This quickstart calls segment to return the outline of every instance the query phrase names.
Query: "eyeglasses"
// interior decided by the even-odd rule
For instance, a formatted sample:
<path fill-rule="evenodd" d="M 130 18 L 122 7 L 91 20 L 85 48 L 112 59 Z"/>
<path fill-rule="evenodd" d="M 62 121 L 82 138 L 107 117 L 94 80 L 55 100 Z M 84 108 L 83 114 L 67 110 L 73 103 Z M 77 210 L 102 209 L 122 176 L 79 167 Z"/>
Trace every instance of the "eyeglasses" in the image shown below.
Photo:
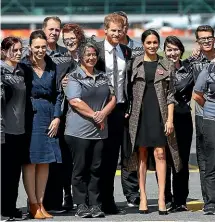
<path fill-rule="evenodd" d="M 198 38 L 198 42 L 200 43 L 211 42 L 215 39 L 214 38 L 213 36 L 207 36 L 209 37 L 204 37 Z"/>
<path fill-rule="evenodd" d="M 69 38 L 64 38 L 63 41 L 65 45 L 69 45 L 74 43 L 77 39 L 76 37 L 73 37 Z"/>
<path fill-rule="evenodd" d="M 84 54 L 85 59 L 86 58 L 90 58 L 92 55 L 93 58 L 97 58 L 97 54 L 95 53 L 91 53 L 87 54 Z"/>

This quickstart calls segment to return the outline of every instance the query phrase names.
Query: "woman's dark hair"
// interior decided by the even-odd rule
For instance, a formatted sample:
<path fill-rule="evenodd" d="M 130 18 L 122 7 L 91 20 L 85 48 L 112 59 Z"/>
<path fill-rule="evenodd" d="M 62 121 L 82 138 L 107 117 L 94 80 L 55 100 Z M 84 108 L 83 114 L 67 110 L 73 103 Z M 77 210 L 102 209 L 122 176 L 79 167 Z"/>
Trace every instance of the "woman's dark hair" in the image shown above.
<path fill-rule="evenodd" d="M 5 52 L 9 49 L 15 44 L 19 42 L 20 43 L 22 44 L 22 42 L 20 38 L 16 37 L 9 36 L 9 37 L 4 38 L 1 43 L 1 60 L 5 60 L 6 58 Z"/>
<path fill-rule="evenodd" d="M 86 50 L 86 48 L 94 48 L 96 52 L 97 58 L 99 54 L 99 50 L 97 46 L 96 45 L 95 36 L 91 36 L 93 37 L 87 38 L 86 38 L 84 43 L 83 41 L 80 45 L 78 49 L 78 56 L 81 60 L 82 59 Z"/>
<path fill-rule="evenodd" d="M 159 44 L 160 42 L 160 37 L 158 33 L 153 29 L 149 29 L 147 30 L 146 30 L 142 33 L 141 38 L 142 43 L 144 43 L 146 38 L 150 35 L 155 35 L 157 37 Z"/>
<path fill-rule="evenodd" d="M 31 45 L 33 40 L 38 38 L 43 39 L 47 41 L 47 38 L 45 34 L 42 30 L 35 30 L 37 31 L 33 31 L 30 36 L 29 43 L 29 45 Z"/>
<path fill-rule="evenodd" d="M 165 39 L 164 46 L 164 52 L 168 44 L 171 44 L 177 46 L 181 52 L 181 59 L 183 55 L 185 50 L 184 46 L 180 40 L 181 39 L 179 39 L 175 36 L 169 36 Z"/>

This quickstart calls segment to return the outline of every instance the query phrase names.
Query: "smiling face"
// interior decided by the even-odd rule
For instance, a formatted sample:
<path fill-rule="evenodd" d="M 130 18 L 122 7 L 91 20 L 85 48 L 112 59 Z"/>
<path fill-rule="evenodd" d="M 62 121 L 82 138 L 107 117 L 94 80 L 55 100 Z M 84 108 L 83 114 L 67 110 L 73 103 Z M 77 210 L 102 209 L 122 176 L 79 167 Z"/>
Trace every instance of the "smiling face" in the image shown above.
<path fill-rule="evenodd" d="M 211 32 L 209 31 L 200 31 L 199 30 L 198 35 L 197 41 L 199 45 L 201 50 L 207 52 L 211 51 L 212 49 L 213 51 L 215 40 L 215 39 Z"/>
<path fill-rule="evenodd" d="M 63 37 L 63 41 L 67 49 L 71 52 L 76 51 L 78 47 L 78 40 L 76 36 L 73 31 L 69 31 L 71 32 L 66 32 L 62 35 L 64 35 Z"/>
<path fill-rule="evenodd" d="M 34 58 L 38 60 L 40 60 L 44 58 L 46 54 L 47 45 L 47 41 L 45 39 L 37 38 L 32 40 L 32 44 L 30 45 L 30 49 Z"/>
<path fill-rule="evenodd" d="M 157 37 L 155 35 L 151 34 L 149 35 L 148 35 L 143 43 L 143 45 L 145 52 L 149 55 L 154 55 L 156 54 L 159 47 L 159 41 Z"/>
<path fill-rule="evenodd" d="M 123 34 L 123 28 L 122 24 L 118 23 L 116 23 L 110 22 L 108 28 L 105 29 L 106 38 L 109 43 L 114 46 L 118 45 L 120 41 L 121 37 Z"/>
<path fill-rule="evenodd" d="M 21 60 L 22 52 L 22 44 L 19 42 L 18 42 L 14 44 L 6 51 L 6 60 L 8 60 L 12 63 L 14 63 L 14 64 L 19 62 Z"/>
<path fill-rule="evenodd" d="M 61 29 L 60 28 L 60 24 L 59 22 L 52 19 L 48 20 L 46 25 L 43 29 L 44 32 L 47 38 L 47 42 L 51 44 L 55 43 L 56 44 L 59 38 Z"/>
<path fill-rule="evenodd" d="M 97 55 L 96 50 L 92 47 L 86 47 L 83 57 L 81 60 L 81 64 L 85 67 L 88 68 L 92 68 L 96 65 L 97 61 Z"/>
<path fill-rule="evenodd" d="M 180 50 L 178 46 L 171 44 L 167 44 L 165 49 L 165 53 L 166 57 L 175 63 L 179 61 L 181 57 L 182 52 Z"/>

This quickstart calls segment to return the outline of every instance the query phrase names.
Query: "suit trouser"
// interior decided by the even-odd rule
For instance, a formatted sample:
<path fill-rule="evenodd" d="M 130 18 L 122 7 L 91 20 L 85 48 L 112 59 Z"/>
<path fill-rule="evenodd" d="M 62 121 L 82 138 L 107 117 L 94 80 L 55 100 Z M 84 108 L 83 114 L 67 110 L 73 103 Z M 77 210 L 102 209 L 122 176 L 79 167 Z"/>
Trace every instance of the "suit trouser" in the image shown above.
<path fill-rule="evenodd" d="M 200 179 L 202 195 L 205 204 L 207 201 L 207 199 L 205 187 L 205 166 L 206 162 L 205 145 L 203 133 L 203 116 L 197 116 L 196 114 L 195 118 L 196 130 L 196 148 L 197 160 L 199 168 L 200 174 Z"/>
<path fill-rule="evenodd" d="M 207 199 L 205 203 L 205 209 L 211 208 L 215 208 L 215 118 L 211 119 L 204 119 L 203 122 L 203 129 L 205 145 L 205 179 L 204 177 L 205 190 Z"/>
<path fill-rule="evenodd" d="M 121 157 L 121 181 L 123 192 L 123 193 L 128 201 L 132 201 L 132 199 L 139 197 L 140 197 L 139 190 L 139 186 L 138 175 L 137 171 L 128 171 L 126 166 L 127 158 L 128 147 L 127 140 L 126 136 L 127 137 L 129 133 L 128 125 L 128 121 L 129 120 L 125 119 L 124 133 L 123 138 L 123 142 L 121 146 L 121 153 L 120 151 Z"/>
<path fill-rule="evenodd" d="M 103 173 L 101 170 L 101 166 L 104 144 L 104 140 L 100 139 L 84 139 L 76 137 L 65 135 L 65 139 L 71 152 L 73 160 L 72 185 L 74 203 L 78 204 L 83 204 L 85 203 L 90 205 L 101 205 L 101 174 Z"/>
<path fill-rule="evenodd" d="M 166 185 L 165 192 L 166 198 L 166 202 L 172 201 L 171 200 L 171 170 L 173 175 L 172 181 L 173 195 L 174 203 L 177 205 L 185 205 L 189 192 L 189 159 L 192 140 L 193 128 L 192 118 L 191 113 L 183 114 L 174 113 L 174 124 L 177 140 L 178 145 L 179 153 L 182 163 L 182 169 L 177 174 L 174 168 L 174 167 L 167 166 Z"/>
<path fill-rule="evenodd" d="M 108 117 L 108 138 L 105 142 L 104 150 L 104 154 L 102 164 L 102 202 L 104 206 L 114 203 L 114 180 L 118 162 L 119 154 L 120 147 L 122 143 L 124 125 L 125 113 L 124 104 L 117 104 L 113 111 L 112 112 Z"/>
<path fill-rule="evenodd" d="M 5 144 L 2 144 L 1 151 L 1 211 L 2 215 L 9 216 L 13 216 L 14 213 L 16 209 L 16 203 L 18 195 L 18 190 L 20 178 L 21 170 L 22 158 L 25 142 L 26 142 L 25 135 L 18 135 L 6 134 L 5 137 Z"/>

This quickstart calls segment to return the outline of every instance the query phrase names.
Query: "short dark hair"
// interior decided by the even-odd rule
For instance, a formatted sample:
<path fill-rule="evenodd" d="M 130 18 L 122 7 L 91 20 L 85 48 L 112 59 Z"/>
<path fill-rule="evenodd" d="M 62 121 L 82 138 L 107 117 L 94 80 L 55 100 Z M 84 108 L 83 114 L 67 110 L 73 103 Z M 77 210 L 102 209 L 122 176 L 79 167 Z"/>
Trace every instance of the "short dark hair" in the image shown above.
<path fill-rule="evenodd" d="M 198 39 L 198 32 L 211 32 L 212 36 L 214 36 L 214 30 L 211 26 L 207 25 L 202 25 L 198 26 L 198 27 L 195 32 L 196 39 Z"/>
<path fill-rule="evenodd" d="M 146 30 L 142 33 L 141 38 L 142 43 L 144 43 L 146 38 L 150 35 L 155 35 L 157 37 L 159 44 L 160 42 L 160 37 L 158 33 L 153 29 L 149 29 L 147 30 Z"/>
<path fill-rule="evenodd" d="M 29 41 L 29 45 L 31 45 L 33 40 L 38 38 L 43 39 L 47 41 L 47 38 L 44 32 L 42 31 L 44 30 L 35 30 L 37 31 L 33 31 L 30 36 Z"/>
<path fill-rule="evenodd" d="M 185 50 L 184 46 L 181 41 L 180 39 L 175 36 L 169 36 L 165 39 L 164 46 L 164 52 L 168 44 L 171 44 L 177 46 L 181 52 L 181 59 L 183 55 Z"/>
<path fill-rule="evenodd" d="M 42 24 L 42 28 L 45 28 L 46 27 L 49 20 L 53 20 L 60 23 L 60 28 L 62 23 L 59 17 L 55 16 L 48 16 L 50 17 L 46 17 L 43 22 Z"/>

